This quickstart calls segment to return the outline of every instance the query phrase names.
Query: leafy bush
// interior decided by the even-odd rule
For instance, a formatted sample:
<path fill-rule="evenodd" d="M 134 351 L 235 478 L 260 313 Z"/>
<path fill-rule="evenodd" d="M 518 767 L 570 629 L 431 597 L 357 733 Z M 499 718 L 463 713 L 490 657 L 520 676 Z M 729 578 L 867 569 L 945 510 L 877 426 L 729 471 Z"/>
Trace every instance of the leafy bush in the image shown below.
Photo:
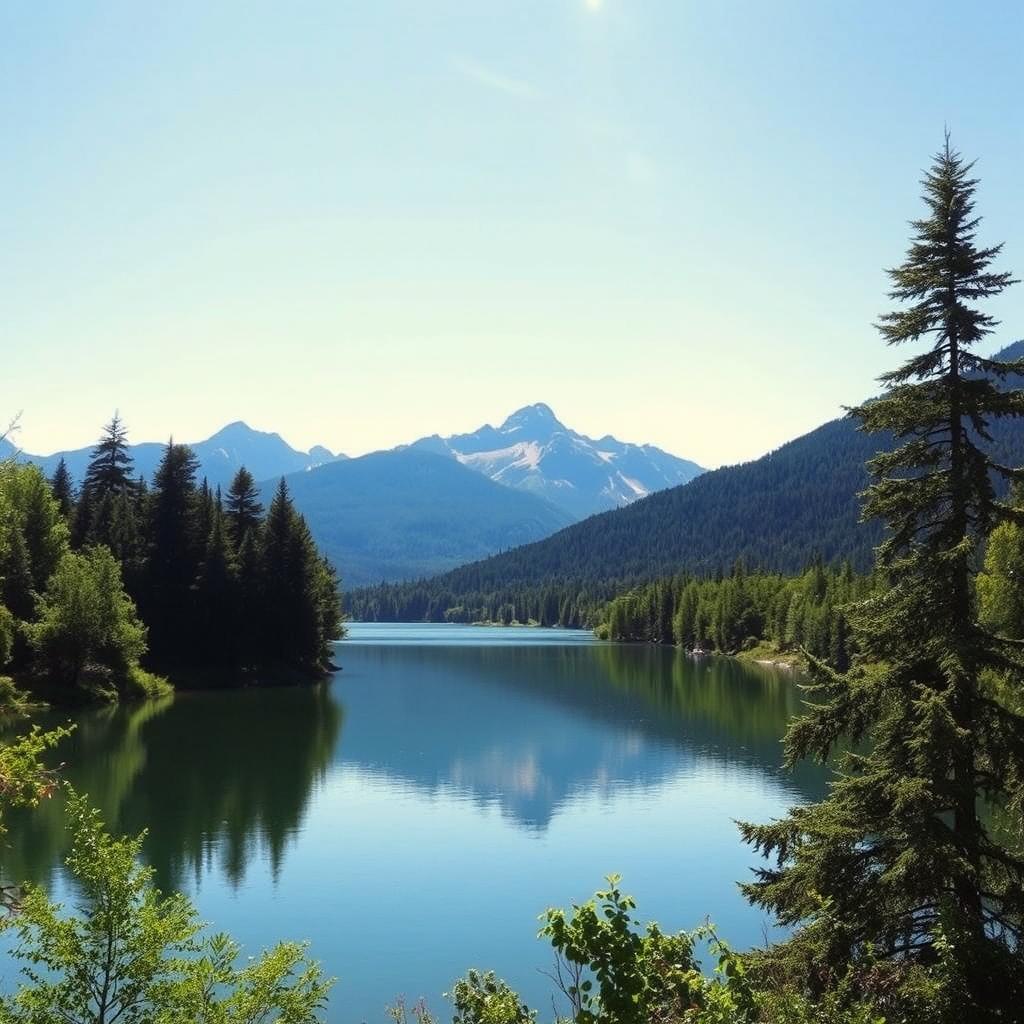
<path fill-rule="evenodd" d="M 475 970 L 470 970 L 465 978 L 459 980 L 448 995 L 454 1004 L 456 1012 L 453 1018 L 453 1024 L 534 1024 L 536 1013 L 523 1004 L 516 993 L 503 981 L 496 978 L 492 971 L 482 974 Z"/>
<path fill-rule="evenodd" d="M 96 547 L 63 554 L 38 603 L 38 620 L 26 627 L 30 643 L 36 654 L 37 666 L 53 680 L 66 688 L 77 688 L 91 683 L 90 689 L 105 690 L 105 679 L 117 690 L 123 690 L 129 675 L 146 649 L 146 630 L 137 617 L 135 606 L 124 590 L 119 563 L 106 547 Z"/>
<path fill-rule="evenodd" d="M 74 839 L 67 863 L 79 894 L 78 914 L 68 915 L 38 887 L 29 886 L 17 915 L 3 920 L 0 927 L 18 936 L 12 955 L 20 963 L 25 985 L 0 1002 L 0 1019 L 6 1024 L 38 1024 L 45 1021 L 91 1024 L 114 1021 L 124 1024 L 248 1024 L 311 1024 L 318 1021 L 331 983 L 322 978 L 319 966 L 306 960 L 303 945 L 284 942 L 238 969 L 239 947 L 225 935 L 204 935 L 194 907 L 184 894 L 162 895 L 152 884 L 153 870 L 138 863 L 143 836 L 116 839 L 107 834 L 98 815 L 82 797 L 72 794 L 69 804 L 69 827 Z"/>

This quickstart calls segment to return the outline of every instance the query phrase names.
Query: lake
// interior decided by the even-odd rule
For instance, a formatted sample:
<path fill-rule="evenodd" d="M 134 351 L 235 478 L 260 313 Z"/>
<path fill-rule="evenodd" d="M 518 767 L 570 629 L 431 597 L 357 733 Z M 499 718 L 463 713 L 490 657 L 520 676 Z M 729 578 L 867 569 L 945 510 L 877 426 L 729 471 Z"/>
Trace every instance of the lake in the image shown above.
<path fill-rule="evenodd" d="M 329 974 L 337 977 L 329 1018 L 333 1022 L 384 1021 L 384 1007 L 397 996 L 424 997 L 443 1020 L 449 1011 L 440 994 L 469 967 L 492 968 L 549 1017 L 551 953 L 535 936 L 544 907 L 586 899 L 610 872 L 622 873 L 624 890 L 637 896 L 639 914 L 673 930 L 695 926 L 709 915 L 734 946 L 762 943 L 768 924 L 736 891 L 756 860 L 738 838 L 734 819 L 766 820 L 824 792 L 824 775 L 810 767 L 791 775 L 779 767 L 784 724 L 800 703 L 790 673 L 722 658 L 695 659 L 671 649 L 601 643 L 580 631 L 455 626 L 353 624 L 335 659 L 342 667 L 329 684 L 312 688 L 187 693 L 139 707 L 94 709 L 74 715 L 78 728 L 60 750 L 67 778 L 95 801 L 116 831 L 150 830 L 145 850 L 163 888 L 180 887 L 193 897 L 204 919 L 234 934 L 252 952 L 279 938 L 306 938 Z M 35 879 L 66 899 L 61 863 L 65 842 L 60 807 L 54 803 L 12 817 L 1 869 L 5 879 Z"/>

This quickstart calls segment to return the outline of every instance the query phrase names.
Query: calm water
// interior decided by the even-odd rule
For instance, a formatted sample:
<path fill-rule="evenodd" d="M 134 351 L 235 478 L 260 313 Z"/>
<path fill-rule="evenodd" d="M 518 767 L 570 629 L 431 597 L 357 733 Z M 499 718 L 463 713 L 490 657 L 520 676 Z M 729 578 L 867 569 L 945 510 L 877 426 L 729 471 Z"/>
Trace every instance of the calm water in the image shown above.
<path fill-rule="evenodd" d="M 734 818 L 765 819 L 822 792 L 823 780 L 814 770 L 792 776 L 779 769 L 781 734 L 798 701 L 789 674 L 721 659 L 694 660 L 671 650 L 597 643 L 581 632 L 448 626 L 354 625 L 337 655 L 343 670 L 324 688 L 188 694 L 142 708 L 89 710 L 60 754 L 71 782 L 91 796 L 118 831 L 151 829 L 145 852 L 165 888 L 180 887 L 192 894 L 204 918 L 235 934 L 252 951 L 278 938 L 307 938 L 329 974 L 337 976 L 330 1021 L 381 1021 L 394 996 L 423 997 L 446 1016 L 441 994 L 467 967 L 495 968 L 541 1010 L 549 1008 L 548 949 L 536 940 L 537 916 L 547 906 L 585 898 L 614 870 L 638 899 L 640 913 L 671 929 L 694 926 L 709 914 L 735 945 L 762 942 L 766 921 L 743 902 L 735 887 L 754 861 L 737 837 Z M 60 897 L 68 895 L 60 867 L 65 840 L 58 806 L 14 817 L 3 855 L 3 878 L 45 880 Z"/>

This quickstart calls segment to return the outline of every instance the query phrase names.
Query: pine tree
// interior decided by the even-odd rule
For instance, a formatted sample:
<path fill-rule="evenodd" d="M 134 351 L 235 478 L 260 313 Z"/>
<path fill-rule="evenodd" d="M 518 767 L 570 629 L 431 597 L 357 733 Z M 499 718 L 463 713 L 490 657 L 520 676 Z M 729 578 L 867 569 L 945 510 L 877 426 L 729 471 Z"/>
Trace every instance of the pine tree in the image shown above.
<path fill-rule="evenodd" d="M 330 661 L 330 642 L 341 634 L 340 607 L 336 579 L 333 572 L 317 550 L 305 520 L 295 511 L 286 483 L 282 477 L 271 502 L 263 529 L 260 574 L 261 619 L 263 623 L 262 644 L 265 657 L 271 661 L 284 662 L 315 670 L 323 669 Z"/>
<path fill-rule="evenodd" d="M 194 625 L 192 588 L 206 539 L 196 535 L 196 496 L 195 477 L 198 461 L 190 447 L 169 441 L 155 475 L 148 503 L 150 512 L 146 585 L 142 603 L 143 617 L 151 626 L 151 650 L 155 656 L 162 659 L 183 653 Z"/>
<path fill-rule="evenodd" d="M 296 558 L 300 553 L 294 538 L 296 515 L 285 480 L 281 478 L 269 508 L 263 530 L 261 558 L 261 588 L 264 650 L 271 661 L 287 661 L 297 646 L 297 633 L 301 616 L 302 564 L 296 564 Z"/>
<path fill-rule="evenodd" d="M 198 634 L 196 646 L 204 661 L 215 664 L 234 664 L 237 643 L 238 583 L 237 567 L 227 534 L 223 514 L 218 502 L 211 508 L 211 523 L 202 560 L 193 589 L 195 590 Z"/>
<path fill-rule="evenodd" d="M 17 619 L 28 620 L 34 615 L 34 596 L 30 556 L 23 532 L 17 528 L 11 531 L 0 554 L 0 603 L 8 609 Z"/>
<path fill-rule="evenodd" d="M 74 505 L 74 486 L 65 459 L 61 456 L 50 482 L 51 489 L 60 509 L 62 515 L 66 520 L 70 518 Z"/>
<path fill-rule="evenodd" d="M 226 513 L 236 545 L 241 544 L 247 532 L 256 528 L 259 524 L 263 509 L 258 500 L 258 492 L 252 474 L 244 467 L 240 467 L 233 479 L 229 489 L 225 505 Z"/>
<path fill-rule="evenodd" d="M 257 528 L 246 532 L 238 549 L 236 559 L 236 571 L 238 604 L 236 614 L 238 641 L 236 648 L 236 663 L 242 667 L 250 667 L 259 660 L 262 650 L 263 633 L 262 626 L 262 614 L 263 610 L 261 560 Z"/>
<path fill-rule="evenodd" d="M 82 546 L 87 543 L 109 543 L 109 518 L 114 500 L 118 495 L 131 490 L 133 486 L 131 474 L 133 462 L 129 449 L 126 429 L 116 412 L 111 421 L 104 427 L 103 434 L 92 452 L 79 497 L 72 533 L 75 546 Z"/>
<path fill-rule="evenodd" d="M 106 543 L 121 565 L 124 580 L 129 593 L 136 595 L 141 584 L 145 560 L 144 541 L 142 527 L 143 510 L 140 494 L 134 489 L 121 492 L 104 503 L 103 511 L 96 516 L 97 520 L 102 519 L 105 525 L 103 538 L 97 536 L 95 543 Z"/>
<path fill-rule="evenodd" d="M 110 491 L 124 490 L 130 486 L 133 459 L 130 453 L 127 438 L 127 432 L 119 416 L 116 412 L 112 419 L 104 428 L 103 434 L 92 452 L 85 477 L 84 486 L 91 492 L 100 496 Z"/>
<path fill-rule="evenodd" d="M 996 465 L 985 450 L 990 421 L 1024 414 L 1024 393 L 1004 389 L 1007 375 L 1024 372 L 1024 362 L 1000 364 L 970 351 L 997 323 L 974 305 L 1013 283 L 1009 274 L 989 270 L 1001 247 L 978 247 L 971 168 L 947 141 L 922 182 L 927 215 L 912 224 L 914 235 L 904 264 L 891 271 L 892 298 L 911 305 L 882 316 L 879 330 L 890 345 L 927 339 L 931 346 L 882 378 L 885 395 L 853 411 L 867 432 L 892 432 L 898 446 L 868 463 L 876 481 L 866 493 L 864 515 L 884 519 L 889 531 L 877 554 L 879 593 L 849 613 L 860 653 L 850 674 L 840 675 L 815 665 L 811 707 L 787 735 L 787 761 L 836 754 L 840 768 L 828 798 L 767 826 L 742 825 L 745 838 L 777 861 L 744 889 L 748 897 L 797 929 L 790 940 L 764 956 L 815 971 L 862 977 L 871 963 L 904 979 L 938 964 L 945 1020 L 1014 1021 L 1024 996 L 1024 857 L 1013 836 L 994 827 L 983 806 L 1020 808 L 1024 795 L 1024 721 L 1000 697 L 994 678 L 1009 676 L 1019 690 L 1024 670 L 1018 646 L 979 625 L 972 578 L 978 543 L 995 523 L 1024 513 L 996 499 L 992 476 L 1024 478 L 1024 472 Z"/>

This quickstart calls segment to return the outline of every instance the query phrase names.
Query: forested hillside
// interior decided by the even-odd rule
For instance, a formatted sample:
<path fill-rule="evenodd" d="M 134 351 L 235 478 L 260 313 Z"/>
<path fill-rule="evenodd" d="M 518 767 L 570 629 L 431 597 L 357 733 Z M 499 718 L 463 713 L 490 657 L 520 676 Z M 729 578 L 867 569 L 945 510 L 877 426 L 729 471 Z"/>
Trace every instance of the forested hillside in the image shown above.
<path fill-rule="evenodd" d="M 347 585 L 360 585 L 425 576 L 549 535 L 573 520 L 571 516 L 537 495 L 507 487 L 461 465 L 454 459 L 412 449 L 377 452 L 286 477 L 296 506 L 308 523 L 317 544 L 334 564 L 343 566 Z M 277 481 L 263 484 L 262 499 L 268 502 Z"/>
<path fill-rule="evenodd" d="M 583 591 L 607 597 L 634 583 L 684 571 L 709 575 L 729 568 L 738 557 L 749 565 L 790 573 L 800 571 L 817 556 L 830 564 L 846 559 L 857 568 L 867 568 L 879 536 L 877 526 L 860 524 L 857 494 L 868 483 L 863 462 L 878 450 L 878 439 L 858 433 L 850 420 L 835 420 L 755 461 L 706 473 L 687 485 L 660 492 L 630 506 L 593 517 L 542 540 L 457 569 L 434 579 L 352 593 L 350 609 L 355 618 L 445 618 L 447 608 L 531 605 L 534 591 L 555 586 L 563 597 Z"/>
<path fill-rule="evenodd" d="M 856 649 L 844 609 L 869 595 L 873 581 L 869 575 L 855 575 L 847 562 L 840 569 L 830 569 L 817 562 L 801 575 L 787 577 L 774 573 L 748 573 L 740 562 L 729 575 L 716 580 L 679 576 L 642 585 L 610 601 L 602 611 L 597 634 L 611 640 L 672 644 L 692 650 L 730 654 L 766 645 L 771 655 L 806 652 L 845 672 Z"/>
<path fill-rule="evenodd" d="M 625 508 L 594 516 L 543 540 L 459 568 L 434 579 L 380 588 L 353 594 L 350 607 L 354 617 L 444 618 L 446 608 L 479 608 L 534 603 L 545 588 L 557 588 L 563 600 L 578 594 L 612 593 L 636 583 L 682 572 L 710 575 L 728 570 L 738 558 L 751 568 L 787 573 L 800 572 L 816 558 L 831 566 L 847 560 L 855 570 L 868 569 L 881 534 L 877 523 L 861 523 L 859 494 L 867 485 L 866 459 L 892 445 L 886 434 L 862 434 L 850 418 L 836 419 L 754 461 L 705 473 L 687 485 L 659 492 Z M 1024 425 L 1003 420 L 991 427 L 993 458 L 1005 465 L 1024 465 Z M 1011 360 L 1024 355 L 1024 342 L 1016 342 L 999 353 L 998 359 Z"/>

